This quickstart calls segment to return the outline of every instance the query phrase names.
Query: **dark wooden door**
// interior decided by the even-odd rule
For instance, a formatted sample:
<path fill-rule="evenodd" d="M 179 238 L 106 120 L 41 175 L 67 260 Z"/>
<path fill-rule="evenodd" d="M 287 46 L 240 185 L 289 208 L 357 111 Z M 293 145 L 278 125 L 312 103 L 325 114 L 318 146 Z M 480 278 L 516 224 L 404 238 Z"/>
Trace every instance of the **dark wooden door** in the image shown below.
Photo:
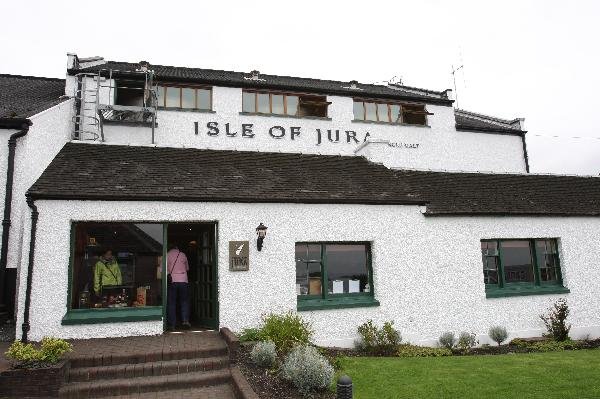
<path fill-rule="evenodd" d="M 192 306 L 193 318 L 199 327 L 214 329 L 218 329 L 217 282 L 215 235 L 215 225 L 205 225 L 199 231 L 199 235 L 197 241 L 197 261 L 195 266 L 194 280 L 192 284 Z"/>

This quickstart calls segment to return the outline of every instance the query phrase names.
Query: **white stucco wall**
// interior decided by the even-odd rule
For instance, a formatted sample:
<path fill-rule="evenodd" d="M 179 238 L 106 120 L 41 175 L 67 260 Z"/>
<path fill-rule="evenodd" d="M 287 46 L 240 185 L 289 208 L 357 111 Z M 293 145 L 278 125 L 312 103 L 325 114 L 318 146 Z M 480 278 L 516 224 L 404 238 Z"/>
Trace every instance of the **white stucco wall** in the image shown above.
<path fill-rule="evenodd" d="M 376 149 L 358 154 L 393 167 L 444 170 L 515 172 L 525 172 L 525 166 L 522 145 L 520 137 L 494 134 L 486 134 L 456 131 L 453 107 L 427 104 L 427 110 L 434 114 L 428 116 L 429 127 L 353 122 L 353 99 L 349 97 L 328 96 L 330 120 L 250 115 L 239 115 L 242 108 L 242 88 L 213 87 L 213 112 L 159 110 L 157 118 L 158 126 L 155 132 L 155 144 L 161 146 L 166 146 L 278 152 L 292 152 L 354 155 L 354 151 L 366 138 L 387 140 L 396 144 L 412 144 L 415 148 L 408 150 L 395 147 Z M 150 145 L 152 140 L 150 127 L 140 127 L 104 125 L 105 141 L 110 144 Z M 283 127 L 285 131 L 282 138 L 273 138 L 268 131 L 275 126 Z M 253 137 L 242 137 L 242 124 L 252 124 Z M 218 122 L 219 135 L 209 136 L 208 122 Z M 291 137 L 291 127 L 299 127 L 300 134 Z M 339 142 L 331 142 L 327 134 L 330 129 L 332 140 L 336 141 L 339 130 Z M 355 132 L 356 141 L 349 137 L 347 132 Z M 321 131 L 322 138 L 319 145 L 317 129 Z M 226 133 L 226 124 L 229 124 L 230 137 Z M 198 134 L 194 134 L 196 121 L 198 125 Z M 108 101 L 107 95 L 101 95 L 103 100 Z M 280 135 L 280 130 L 274 130 L 273 134 Z"/>
<path fill-rule="evenodd" d="M 37 204 L 40 213 L 36 248 L 31 309 L 31 339 L 38 340 L 46 335 L 79 338 L 161 333 L 162 322 L 155 322 L 61 326 L 60 322 L 66 311 L 69 252 L 70 223 L 77 220 L 194 221 L 218 221 L 219 304 L 220 324 L 236 331 L 258 324 L 261 314 L 296 309 L 294 244 L 299 241 L 371 241 L 372 247 L 375 297 L 382 305 L 378 307 L 302 312 L 302 316 L 313 323 L 318 344 L 348 346 L 354 341 L 357 326 L 370 318 L 379 323 L 391 319 L 406 339 L 414 343 L 432 344 L 443 331 L 473 331 L 485 344 L 488 327 L 499 324 L 506 326 L 512 337 L 540 335 L 544 327 L 538 316 L 560 296 L 554 295 L 485 299 L 480 248 L 482 238 L 555 237 L 560 239 L 561 262 L 565 285 L 572 291 L 566 295 L 572 311 L 569 321 L 573 324 L 572 337 L 600 336 L 600 269 L 596 267 L 600 243 L 600 218 L 502 217 L 425 217 L 417 206 L 316 205 L 286 204 L 180 203 L 62 201 L 39 200 Z M 249 272 L 229 272 L 228 267 L 228 240 L 255 240 L 255 228 L 261 221 L 269 227 L 261 253 L 251 244 Z M 20 274 L 24 282 L 27 260 L 24 256 Z M 24 302 L 23 288 L 19 296 L 19 304 Z M 24 229 L 29 232 L 29 218 Z M 18 323 L 23 322 L 20 310 Z"/>

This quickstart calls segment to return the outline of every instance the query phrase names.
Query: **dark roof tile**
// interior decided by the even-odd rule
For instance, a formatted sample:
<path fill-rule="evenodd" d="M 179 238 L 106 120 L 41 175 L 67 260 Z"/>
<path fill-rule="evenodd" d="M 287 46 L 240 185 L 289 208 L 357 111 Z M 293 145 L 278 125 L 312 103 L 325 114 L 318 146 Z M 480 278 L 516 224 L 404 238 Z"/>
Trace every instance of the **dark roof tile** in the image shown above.
<path fill-rule="evenodd" d="M 0 74 L 0 118 L 28 118 L 65 100 L 61 98 L 65 93 L 65 80 L 61 79 Z"/>

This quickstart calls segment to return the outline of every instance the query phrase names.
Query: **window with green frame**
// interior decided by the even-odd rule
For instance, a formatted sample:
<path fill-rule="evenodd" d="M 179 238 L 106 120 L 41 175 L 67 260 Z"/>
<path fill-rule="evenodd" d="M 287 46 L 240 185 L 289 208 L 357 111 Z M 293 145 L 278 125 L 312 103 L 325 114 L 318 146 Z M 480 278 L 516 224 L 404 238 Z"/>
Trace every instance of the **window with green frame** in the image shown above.
<path fill-rule="evenodd" d="M 557 239 L 553 238 L 541 238 L 537 239 L 501 239 L 481 240 L 481 246 L 483 266 L 483 274 L 487 297 L 494 297 L 569 292 L 563 287 Z"/>
<path fill-rule="evenodd" d="M 370 242 L 302 242 L 295 245 L 296 268 L 296 290 L 299 310 L 308 310 L 343 307 L 375 306 L 379 303 L 374 300 Z"/>

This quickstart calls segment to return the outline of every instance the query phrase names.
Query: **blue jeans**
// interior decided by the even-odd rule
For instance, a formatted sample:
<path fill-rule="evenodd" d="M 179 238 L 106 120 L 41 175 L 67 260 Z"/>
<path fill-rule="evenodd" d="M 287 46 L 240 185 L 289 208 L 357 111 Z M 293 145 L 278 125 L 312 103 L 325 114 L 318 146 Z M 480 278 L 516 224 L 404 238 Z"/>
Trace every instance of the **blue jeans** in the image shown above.
<path fill-rule="evenodd" d="M 167 319 L 169 327 L 176 327 L 176 311 L 177 299 L 179 298 L 181 309 L 181 322 L 189 322 L 190 310 L 189 292 L 188 283 L 182 282 L 173 282 L 168 287 Z"/>

